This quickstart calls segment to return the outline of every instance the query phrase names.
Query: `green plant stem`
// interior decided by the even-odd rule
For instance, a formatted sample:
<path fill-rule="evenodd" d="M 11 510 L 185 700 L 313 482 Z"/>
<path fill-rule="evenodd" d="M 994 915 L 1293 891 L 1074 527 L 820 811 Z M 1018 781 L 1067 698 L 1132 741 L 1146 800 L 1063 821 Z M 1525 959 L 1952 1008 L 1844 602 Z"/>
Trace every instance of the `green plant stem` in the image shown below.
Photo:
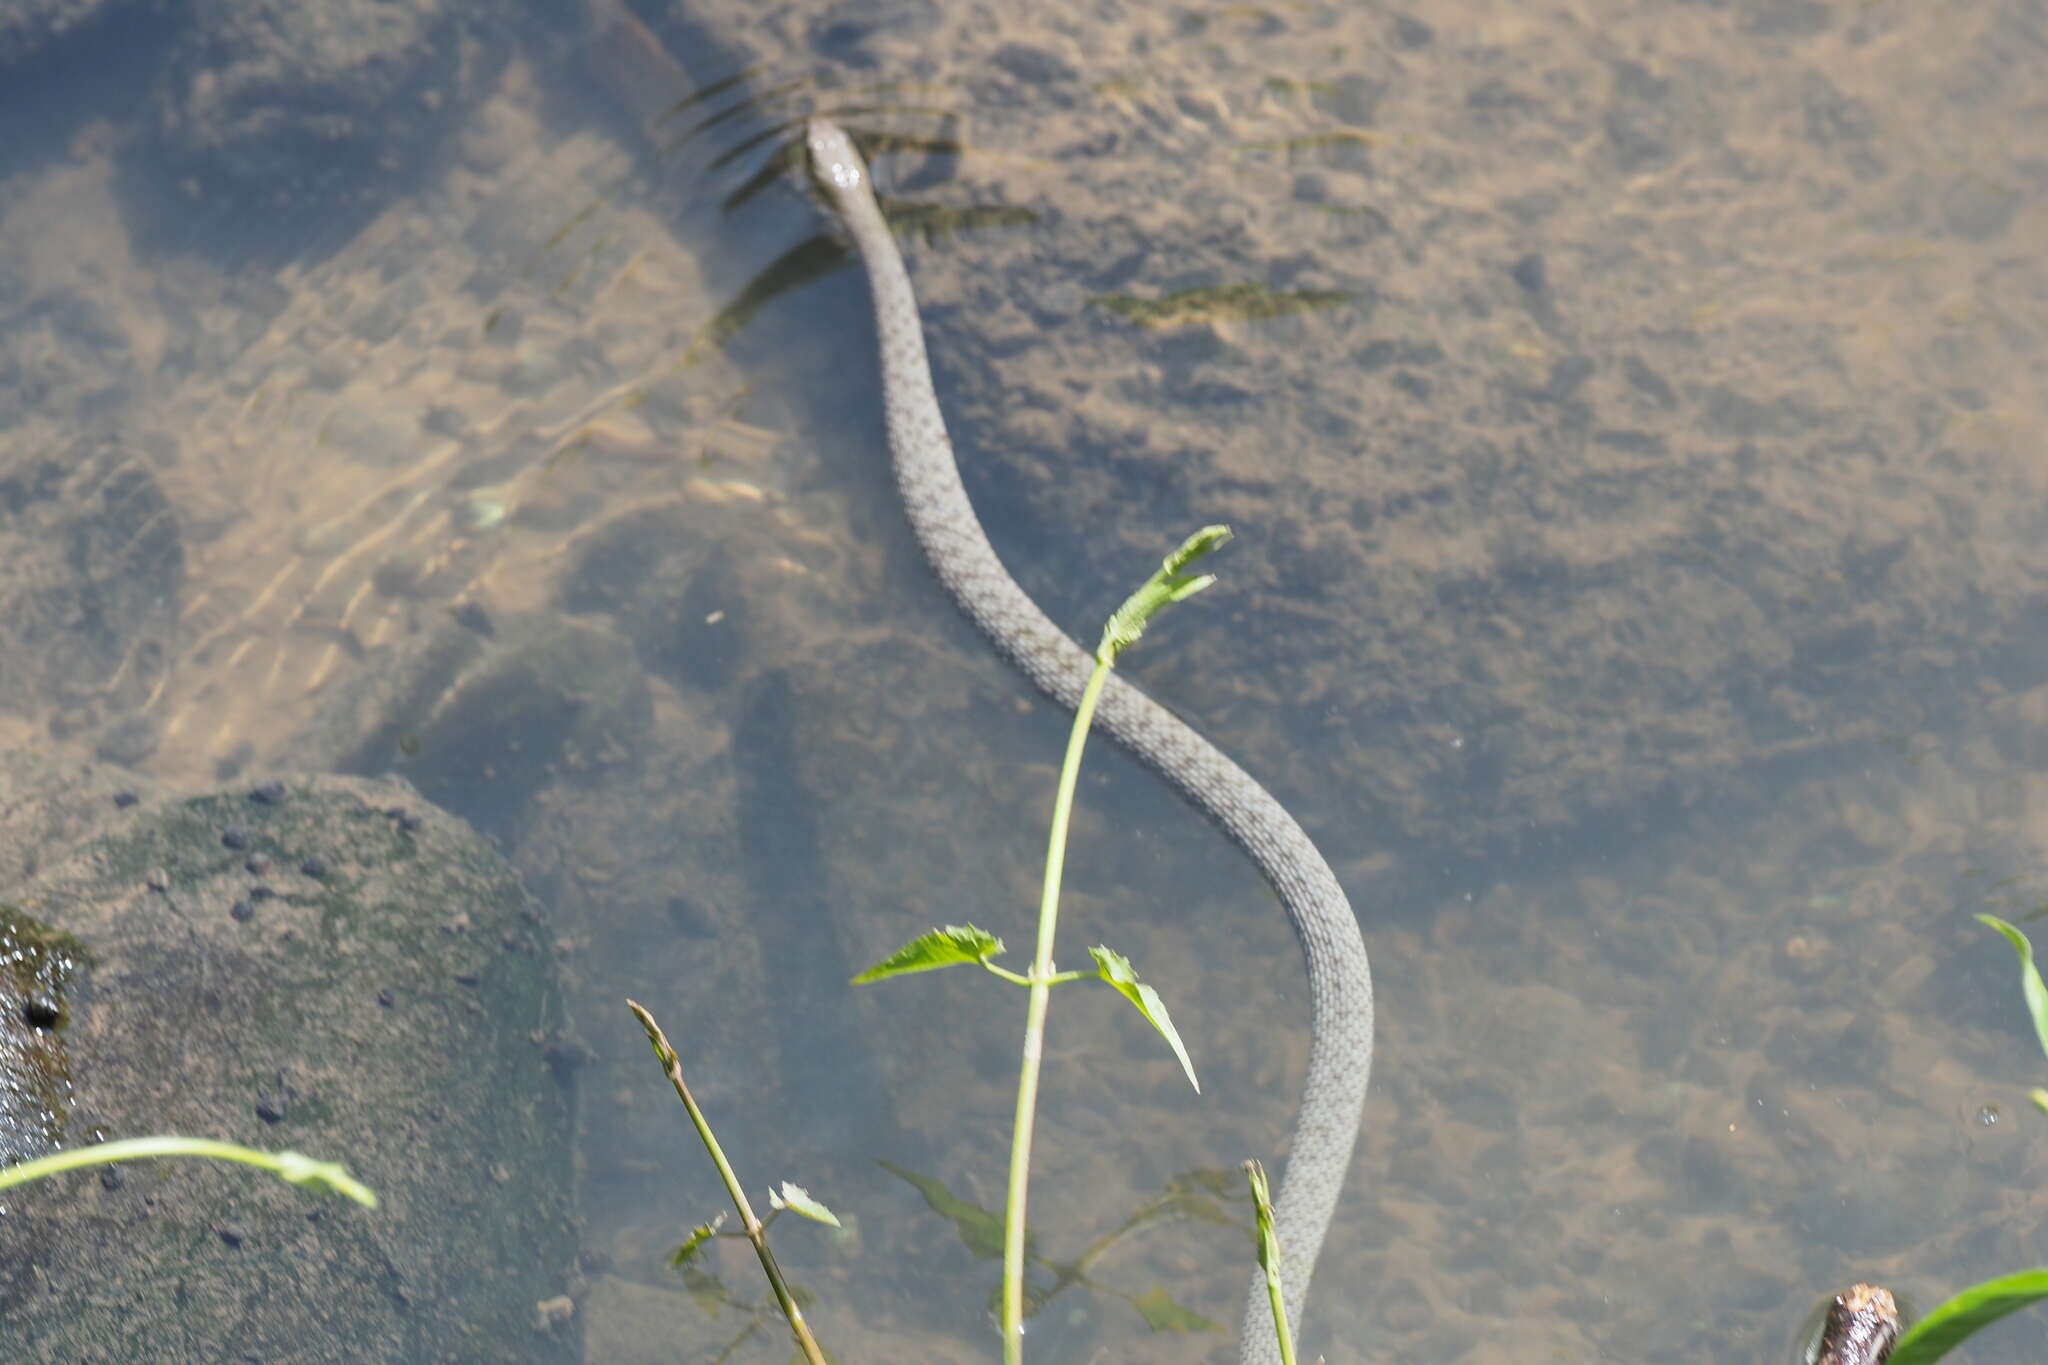
<path fill-rule="evenodd" d="M 179 1156 L 208 1158 L 245 1164 L 267 1170 L 291 1184 L 343 1195 L 371 1208 L 378 1206 L 377 1195 L 352 1177 L 337 1163 L 320 1162 L 295 1152 L 270 1152 L 216 1140 L 165 1135 L 114 1141 L 60 1151 L 0 1170 L 0 1190 L 69 1170 L 141 1158 Z"/>
<path fill-rule="evenodd" d="M 685 1082 L 677 1053 L 649 1012 L 630 998 L 626 1003 L 643 1028 L 664 1071 L 683 1104 L 701 1140 L 715 1164 L 740 1216 L 743 1232 L 755 1248 L 760 1263 L 808 1365 L 826 1365 L 825 1358 L 779 1268 L 766 1239 L 764 1226 L 754 1213 L 737 1178 L 711 1128 Z"/>
<path fill-rule="evenodd" d="M 1243 1163 L 1254 1204 L 1259 1249 L 1258 1258 L 1266 1283 L 1282 1365 L 1295 1365 L 1295 1353 L 1285 1306 L 1281 1255 L 1270 1197 L 1270 1186 L 1263 1164 L 1254 1158 Z"/>
<path fill-rule="evenodd" d="M 1057 926 L 1059 897 L 1072 806 L 1082 754 L 1102 688 L 1112 666 L 1110 659 L 1099 656 L 1077 707 L 1056 794 L 1046 860 L 1015 1113 L 1005 1221 L 1002 1331 L 1006 1365 L 1021 1365 L 1023 1292 L 1026 1240 L 1027 1186 L 1051 980 L 1054 976 L 1053 951 Z"/>

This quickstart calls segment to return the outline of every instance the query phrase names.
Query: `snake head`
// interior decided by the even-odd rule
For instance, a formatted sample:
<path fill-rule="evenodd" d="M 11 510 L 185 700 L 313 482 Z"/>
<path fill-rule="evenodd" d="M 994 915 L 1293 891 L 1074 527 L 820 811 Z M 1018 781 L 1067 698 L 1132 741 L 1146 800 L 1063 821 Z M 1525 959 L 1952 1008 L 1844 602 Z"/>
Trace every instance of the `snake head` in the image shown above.
<path fill-rule="evenodd" d="M 852 189 L 860 183 L 866 174 L 865 167 L 849 136 L 837 124 L 822 116 L 813 116 L 807 121 L 806 140 L 814 172 L 827 184 L 837 190 Z"/>

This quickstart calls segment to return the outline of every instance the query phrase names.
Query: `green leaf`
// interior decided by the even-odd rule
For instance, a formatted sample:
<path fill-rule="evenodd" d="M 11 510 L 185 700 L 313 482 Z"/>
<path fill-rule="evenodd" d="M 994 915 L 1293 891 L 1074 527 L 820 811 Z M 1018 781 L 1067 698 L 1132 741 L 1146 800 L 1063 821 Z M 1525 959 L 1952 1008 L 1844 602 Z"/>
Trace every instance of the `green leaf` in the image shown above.
<path fill-rule="evenodd" d="M 1099 945 L 1089 950 L 1097 963 L 1099 976 L 1125 996 L 1167 1040 L 1196 1092 L 1200 1094 L 1200 1086 L 1187 1051 L 1173 1026 L 1163 1001 L 1154 988 L 1140 982 L 1128 959 L 1106 947 Z"/>
<path fill-rule="evenodd" d="M 711 1221 L 693 1228 L 686 1240 L 671 1257 L 670 1263 L 671 1267 L 681 1267 L 694 1258 L 699 1249 L 715 1235 L 728 1215 L 722 1211 Z"/>
<path fill-rule="evenodd" d="M 768 1195 L 771 1206 L 778 1209 L 786 1208 L 810 1219 L 836 1228 L 841 1226 L 840 1220 L 825 1206 L 811 1197 L 805 1188 L 785 1181 L 779 1190 L 771 1190 Z"/>
<path fill-rule="evenodd" d="M 958 1198 L 940 1181 L 913 1173 L 886 1160 L 878 1160 L 879 1165 L 918 1190 L 930 1208 L 953 1223 L 961 1241 L 973 1255 L 985 1259 L 997 1260 L 1003 1258 L 1004 1232 L 1002 1217 L 986 1209 Z"/>
<path fill-rule="evenodd" d="M 1195 533 L 1163 561 L 1162 568 L 1126 600 L 1108 620 L 1096 653 L 1099 662 L 1113 664 L 1118 655 L 1141 636 L 1153 615 L 1171 603 L 1181 601 L 1213 583 L 1214 575 L 1194 575 L 1183 572 L 1188 565 L 1226 543 L 1233 534 L 1226 525 L 1208 525 Z"/>
<path fill-rule="evenodd" d="M 2045 1114 L 2048 1114 L 2048 1091 L 2040 1088 L 2033 1088 L 2028 1095 L 2032 1103 Z"/>
<path fill-rule="evenodd" d="M 2023 933 L 2013 925 L 1990 915 L 1979 914 L 1974 918 L 2004 935 L 2013 946 L 2021 962 L 2023 996 L 2036 1028 L 2037 1038 L 2044 1052 L 2048 1055 L 2048 990 L 2034 962 L 2031 944 Z"/>
<path fill-rule="evenodd" d="M 1174 1301 L 1164 1290 L 1156 1286 L 1131 1300 L 1132 1305 L 1154 1332 L 1168 1332 L 1182 1334 L 1198 1332 L 1222 1332 L 1222 1326 L 1197 1314 Z"/>
<path fill-rule="evenodd" d="M 2048 1269 L 2038 1268 L 2011 1274 L 1970 1287 L 1931 1311 L 1902 1337 L 1889 1359 L 1889 1365 L 1931 1365 L 1975 1332 L 2009 1314 L 2048 1297 Z"/>
<path fill-rule="evenodd" d="M 946 926 L 914 939 L 883 960 L 852 978 L 853 984 L 865 984 L 891 977 L 964 964 L 979 963 L 1002 952 L 1004 948 L 1001 940 L 974 926 Z"/>

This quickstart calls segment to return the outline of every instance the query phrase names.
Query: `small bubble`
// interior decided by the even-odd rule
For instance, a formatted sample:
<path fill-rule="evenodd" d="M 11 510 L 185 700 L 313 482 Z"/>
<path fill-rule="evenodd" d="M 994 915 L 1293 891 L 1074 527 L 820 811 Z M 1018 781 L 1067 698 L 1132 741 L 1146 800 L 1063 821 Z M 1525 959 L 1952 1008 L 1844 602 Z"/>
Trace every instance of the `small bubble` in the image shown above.
<path fill-rule="evenodd" d="M 1981 1127 L 1994 1127 L 2001 1120 L 2001 1112 L 1997 1104 L 1985 1104 L 1977 1111 L 1976 1120 Z"/>

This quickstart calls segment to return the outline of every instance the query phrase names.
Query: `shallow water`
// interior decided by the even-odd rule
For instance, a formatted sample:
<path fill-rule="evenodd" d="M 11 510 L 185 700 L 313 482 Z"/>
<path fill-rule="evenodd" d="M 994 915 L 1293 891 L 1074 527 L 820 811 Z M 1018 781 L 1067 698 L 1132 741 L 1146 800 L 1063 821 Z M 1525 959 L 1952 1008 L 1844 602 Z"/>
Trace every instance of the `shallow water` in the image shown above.
<path fill-rule="evenodd" d="M 264 217 L 161 193 L 133 164 L 151 114 L 123 85 L 98 108 L 16 94 L 0 193 L 0 457 L 112 438 L 152 472 L 177 512 L 186 563 L 166 657 L 83 663 L 16 710 L 170 779 L 316 763 L 399 771 L 500 838 L 555 914 L 583 1046 L 588 1355 L 708 1358 L 744 1321 L 688 1302 L 664 1254 L 722 1202 L 617 999 L 631 993 L 663 1018 L 750 1184 L 795 1178 L 854 1220 L 845 1238 L 786 1228 L 778 1245 L 844 1357 L 987 1358 L 991 1271 L 878 1159 L 995 1205 L 1021 1003 L 961 972 L 851 994 L 844 977 L 929 924 L 972 918 L 1023 945 L 1063 726 L 957 619 L 916 558 L 887 481 L 864 296 L 819 211 L 771 159 L 814 105 L 889 143 L 877 176 L 926 229 L 908 248 L 969 489 L 1018 579 L 1084 638 L 1161 551 L 1206 520 L 1238 527 L 1218 588 L 1147 636 L 1130 671 L 1272 785 L 1322 844 L 1359 908 L 1381 995 L 1380 1054 L 1350 1192 L 1317 1273 L 1309 1345 L 1335 1361 L 1521 1361 L 1779 1357 L 1813 1297 L 1864 1276 L 1931 1304 L 1967 1281 L 2040 1261 L 2038 1057 L 2005 946 L 1968 917 L 2043 905 L 2042 332 L 2048 325 L 2048 136 L 2029 76 L 2048 55 L 2042 6 L 1440 6 L 1406 16 L 1342 6 L 1031 10 L 849 3 L 762 14 L 753 6 L 489 31 L 447 128 L 401 169 L 366 167 L 347 211 Z M 1199 1099 L 1128 1010 L 1075 992 L 1055 1017 L 1034 1207 L 1046 1254 L 1073 1257 L 1186 1172 L 1279 1155 L 1305 1056 L 1303 984 L 1283 916 L 1241 858 L 1127 758 L 1100 750 L 1084 779 L 1063 957 L 1107 940 L 1165 992 L 1205 1084 Z M 1228 1358 L 1247 1265 L 1234 1233 L 1193 1221 L 1129 1237 L 1033 1326 L 1043 1360 Z M 1224 1334 L 1155 1338 L 1121 1299 L 1158 1284 Z M 2023 1359 L 2015 1323 L 1970 1358 Z"/>

